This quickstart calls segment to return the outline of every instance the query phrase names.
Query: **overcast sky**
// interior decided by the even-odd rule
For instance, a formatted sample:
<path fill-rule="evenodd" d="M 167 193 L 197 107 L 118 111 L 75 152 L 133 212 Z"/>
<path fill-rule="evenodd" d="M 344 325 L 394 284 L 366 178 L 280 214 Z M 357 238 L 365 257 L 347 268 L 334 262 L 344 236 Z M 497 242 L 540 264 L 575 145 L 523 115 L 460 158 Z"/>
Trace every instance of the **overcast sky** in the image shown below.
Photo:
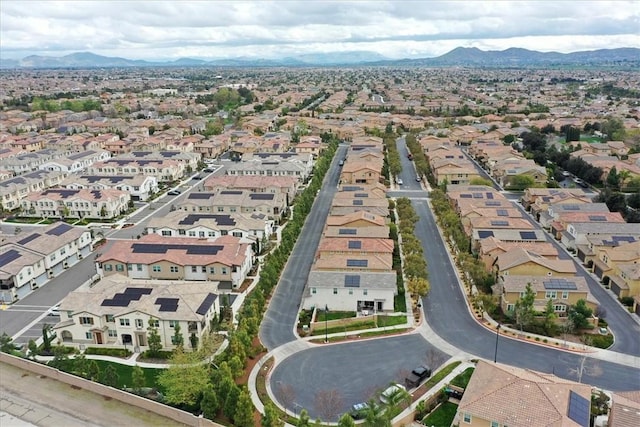
<path fill-rule="evenodd" d="M 0 57 L 17 59 L 32 54 L 59 56 L 78 51 L 90 51 L 98 54 L 136 59 L 176 59 L 181 57 L 204 58 L 243 57 L 274 58 L 310 53 L 344 51 L 373 51 L 390 58 L 439 56 L 458 46 L 495 50 L 518 47 L 536 50 L 566 52 L 604 48 L 640 47 L 640 6 L 638 1 L 461 1 L 445 2 L 423 1 L 324 1 L 320 0 L 260 1 L 54 1 L 0 0 Z"/>

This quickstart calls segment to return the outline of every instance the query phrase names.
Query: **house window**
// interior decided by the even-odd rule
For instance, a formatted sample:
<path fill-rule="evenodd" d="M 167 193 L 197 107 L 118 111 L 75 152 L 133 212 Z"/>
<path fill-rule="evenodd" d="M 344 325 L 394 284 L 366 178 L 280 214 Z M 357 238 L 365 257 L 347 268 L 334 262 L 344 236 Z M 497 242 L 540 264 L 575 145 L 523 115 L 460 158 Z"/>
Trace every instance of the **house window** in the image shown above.
<path fill-rule="evenodd" d="M 556 305 L 554 305 L 554 311 L 559 312 L 565 312 L 566 310 L 566 305 L 560 304 Z"/>
<path fill-rule="evenodd" d="M 349 289 L 349 295 L 353 295 L 353 289 Z"/>
<path fill-rule="evenodd" d="M 82 325 L 93 325 L 94 323 L 93 318 L 91 317 L 79 317 L 79 323 Z"/>
<path fill-rule="evenodd" d="M 104 264 L 104 270 L 107 271 L 112 271 L 112 265 L 110 264 Z"/>
<path fill-rule="evenodd" d="M 226 267 L 222 267 L 222 274 L 225 275 L 227 274 L 227 269 Z"/>
<path fill-rule="evenodd" d="M 157 319 L 150 319 L 149 322 L 149 326 L 153 328 L 155 328 L 159 327 L 159 320 Z"/>
<path fill-rule="evenodd" d="M 547 291 L 545 296 L 547 300 L 548 299 L 555 299 L 557 296 L 557 292 L 555 291 Z"/>
<path fill-rule="evenodd" d="M 312 287 L 311 290 L 311 294 L 315 294 L 317 293 L 317 289 L 314 287 Z"/>
<path fill-rule="evenodd" d="M 215 232 L 213 231 L 209 231 L 208 233 L 208 237 L 215 237 Z"/>
<path fill-rule="evenodd" d="M 176 266 L 171 266 L 170 268 L 170 272 L 175 273 L 179 272 L 178 271 L 178 267 Z"/>
<path fill-rule="evenodd" d="M 500 426 L 499 422 L 495 421 L 492 421 L 491 423 L 491 427 L 500 427 Z"/>
<path fill-rule="evenodd" d="M 364 296 L 368 295 L 368 290 L 367 289 L 363 289 L 363 295 L 366 295 Z"/>
<path fill-rule="evenodd" d="M 130 320 L 127 318 L 123 318 L 119 319 L 120 326 L 130 326 Z"/>
<path fill-rule="evenodd" d="M 515 307 L 514 308 L 514 304 L 507 304 L 507 312 L 511 312 L 513 311 Z"/>
<path fill-rule="evenodd" d="M 194 231 L 189 231 L 188 235 L 191 237 L 195 237 L 196 236 L 196 232 Z"/>
<path fill-rule="evenodd" d="M 204 273 L 206 273 L 206 266 L 202 266 L 201 268 L 201 272 Z"/>
<path fill-rule="evenodd" d="M 160 235 L 165 236 L 171 236 L 172 234 L 173 233 L 169 230 L 162 230 L 162 234 Z"/>
<path fill-rule="evenodd" d="M 210 274 L 215 274 L 215 267 L 210 267 L 209 270 Z"/>
<path fill-rule="evenodd" d="M 337 288 L 333 288 L 333 294 L 336 295 L 338 294 L 338 290 Z"/>
<path fill-rule="evenodd" d="M 133 269 L 133 265 L 131 264 L 127 264 L 127 269 L 128 271 L 132 271 Z"/>
<path fill-rule="evenodd" d="M 85 332 L 85 337 L 86 339 L 91 340 L 93 339 L 93 335 L 92 332 Z"/>
<path fill-rule="evenodd" d="M 142 271 L 143 269 L 142 264 L 138 264 L 136 265 L 137 267 L 137 271 Z"/>
<path fill-rule="evenodd" d="M 116 271 L 122 271 L 124 270 L 124 266 L 121 264 L 116 264 Z"/>
<path fill-rule="evenodd" d="M 152 267 L 152 271 L 155 272 L 161 272 L 161 266 L 159 265 L 155 265 Z"/>
<path fill-rule="evenodd" d="M 568 299 L 569 294 L 568 291 L 563 291 L 562 294 L 562 299 Z"/>
<path fill-rule="evenodd" d="M 178 230 L 179 235 L 186 235 L 186 230 Z"/>
<path fill-rule="evenodd" d="M 467 423 L 471 423 L 471 419 L 472 420 L 471 414 L 465 413 L 463 415 L 463 422 Z"/>
<path fill-rule="evenodd" d="M 106 322 L 110 323 L 114 323 L 115 321 L 114 316 L 112 315 L 107 314 L 105 317 Z"/>
<path fill-rule="evenodd" d="M 172 320 L 170 320 L 169 323 L 169 327 L 171 328 L 175 328 L 175 327 L 178 323 L 178 321 Z"/>
<path fill-rule="evenodd" d="M 135 319 L 135 324 L 137 328 L 142 328 L 143 326 L 143 320 L 141 319 Z"/>
<path fill-rule="evenodd" d="M 197 273 L 197 266 L 191 266 L 191 269 L 192 273 Z"/>
<path fill-rule="evenodd" d="M 109 329 L 108 332 L 108 336 L 110 337 L 117 338 L 117 330 Z"/>

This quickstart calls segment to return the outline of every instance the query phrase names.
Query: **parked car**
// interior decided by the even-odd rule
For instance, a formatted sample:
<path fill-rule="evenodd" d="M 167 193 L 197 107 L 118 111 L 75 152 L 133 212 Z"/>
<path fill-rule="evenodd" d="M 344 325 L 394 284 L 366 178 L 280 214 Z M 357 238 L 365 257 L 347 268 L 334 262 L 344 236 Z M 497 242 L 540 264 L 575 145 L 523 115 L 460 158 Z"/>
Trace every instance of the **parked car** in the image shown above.
<path fill-rule="evenodd" d="M 419 176 L 420 175 L 416 176 L 416 181 L 419 182 L 421 181 L 421 177 Z"/>
<path fill-rule="evenodd" d="M 581 187 L 586 188 L 590 187 L 589 186 L 586 182 L 579 178 L 575 178 L 574 181 L 575 183 Z"/>
<path fill-rule="evenodd" d="M 380 397 L 380 401 L 385 404 L 389 403 L 389 398 L 399 391 L 401 390 L 406 391 L 405 387 L 399 384 L 395 383 L 390 386 L 381 393 Z"/>
<path fill-rule="evenodd" d="M 214 170 L 209 168 L 206 168 L 202 171 L 206 173 L 210 173 L 214 172 Z"/>
<path fill-rule="evenodd" d="M 173 196 L 176 196 L 181 194 L 181 192 L 179 190 L 175 189 L 170 191 L 166 194 Z"/>
<path fill-rule="evenodd" d="M 369 404 L 367 403 L 357 403 L 352 406 L 350 411 L 349 414 L 353 419 L 357 420 L 366 418 L 366 413 L 369 408 Z"/>
<path fill-rule="evenodd" d="M 412 370 L 410 374 L 405 378 L 405 383 L 408 388 L 412 388 L 417 387 L 425 380 L 431 376 L 432 371 L 430 367 L 422 365 Z"/>
<path fill-rule="evenodd" d="M 571 173 L 567 171 L 563 171 L 562 174 L 565 177 L 570 177 L 571 175 Z"/>
<path fill-rule="evenodd" d="M 197 175 L 195 176 L 194 176 L 190 179 L 195 180 L 201 180 L 202 178 L 201 176 Z"/>
<path fill-rule="evenodd" d="M 399 185 L 403 185 L 403 180 L 399 178 L 397 180 L 397 184 Z"/>
<path fill-rule="evenodd" d="M 48 310 L 48 315 L 51 316 L 60 316 L 59 307 L 59 305 L 55 305 Z"/>
<path fill-rule="evenodd" d="M 344 164 L 344 160 L 340 160 L 339 162 L 339 166 L 343 166 Z"/>

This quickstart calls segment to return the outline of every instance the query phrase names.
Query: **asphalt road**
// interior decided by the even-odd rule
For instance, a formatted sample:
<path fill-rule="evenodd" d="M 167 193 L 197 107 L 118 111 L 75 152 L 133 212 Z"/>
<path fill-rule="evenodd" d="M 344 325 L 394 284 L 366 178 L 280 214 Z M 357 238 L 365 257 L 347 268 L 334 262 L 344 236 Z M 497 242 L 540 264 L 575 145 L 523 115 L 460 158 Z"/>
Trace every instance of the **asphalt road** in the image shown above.
<path fill-rule="evenodd" d="M 331 166 L 326 175 L 321 189 L 317 195 L 313 205 L 285 267 L 261 324 L 259 335 L 262 343 L 271 350 L 296 339 L 295 328 L 303 293 L 309 273 L 331 205 L 332 200 L 337 190 L 340 173 L 339 160 L 344 158 L 348 147 L 341 144 L 337 150 Z"/>

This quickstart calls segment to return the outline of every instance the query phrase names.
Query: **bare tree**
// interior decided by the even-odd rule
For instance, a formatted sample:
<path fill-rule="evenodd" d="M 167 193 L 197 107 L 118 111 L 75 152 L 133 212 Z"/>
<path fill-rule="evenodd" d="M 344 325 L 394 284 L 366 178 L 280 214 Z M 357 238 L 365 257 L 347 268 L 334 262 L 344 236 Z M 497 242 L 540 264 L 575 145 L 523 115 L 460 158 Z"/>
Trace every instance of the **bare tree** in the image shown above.
<path fill-rule="evenodd" d="M 295 391 L 292 385 L 279 382 L 277 382 L 276 396 L 279 401 L 285 408 L 289 408 L 292 406 L 295 399 Z"/>
<path fill-rule="evenodd" d="M 330 390 L 321 390 L 316 393 L 314 403 L 314 407 L 317 413 L 326 421 L 334 421 L 340 413 L 340 409 L 343 405 L 343 398 L 338 389 L 332 389 Z"/>
<path fill-rule="evenodd" d="M 576 375 L 578 384 L 582 382 L 582 378 L 585 373 L 590 376 L 595 377 L 602 376 L 603 370 L 598 363 L 598 362 L 592 359 L 587 360 L 587 356 L 581 356 L 579 364 L 576 368 L 569 368 L 568 372 L 572 375 Z"/>

